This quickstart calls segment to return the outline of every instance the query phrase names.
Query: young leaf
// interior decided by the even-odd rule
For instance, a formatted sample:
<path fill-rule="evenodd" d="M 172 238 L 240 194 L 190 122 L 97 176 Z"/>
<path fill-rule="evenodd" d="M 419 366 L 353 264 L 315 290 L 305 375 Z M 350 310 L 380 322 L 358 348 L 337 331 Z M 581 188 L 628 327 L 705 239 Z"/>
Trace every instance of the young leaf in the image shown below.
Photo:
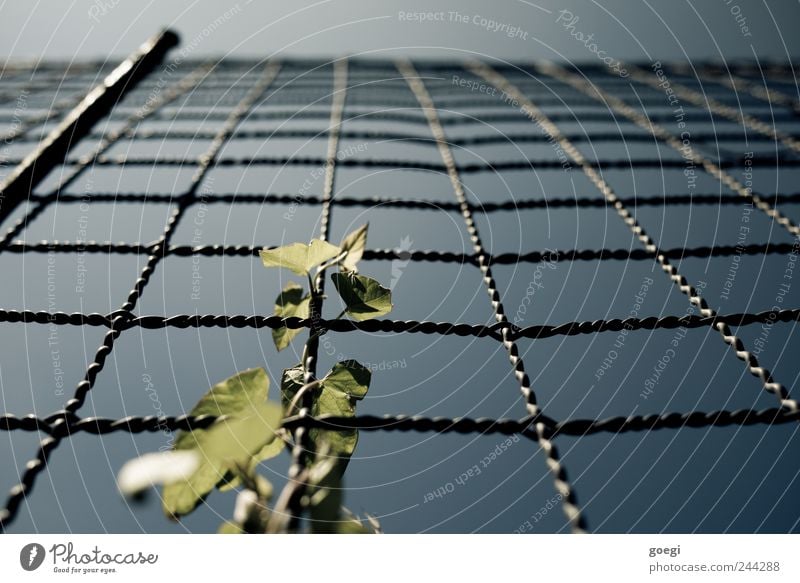
<path fill-rule="evenodd" d="M 275 305 L 275 315 L 284 318 L 293 317 L 308 318 L 311 294 L 304 295 L 302 286 L 290 281 L 277 298 Z M 278 351 L 282 350 L 288 346 L 293 338 L 297 336 L 303 329 L 290 329 L 286 327 L 281 327 L 272 331 L 273 341 Z"/>
<path fill-rule="evenodd" d="M 219 416 L 224 415 L 232 416 L 246 409 L 256 402 L 262 402 L 267 400 L 270 382 L 265 370 L 261 368 L 255 368 L 242 371 L 215 385 L 202 397 L 190 412 L 190 416 L 211 415 Z M 184 440 L 190 440 L 192 432 L 179 432 L 176 441 L 176 446 Z M 184 449 L 179 446 L 175 449 Z"/>
<path fill-rule="evenodd" d="M 292 414 L 287 409 L 297 393 L 304 385 L 304 373 L 302 364 L 298 364 L 293 367 L 284 370 L 281 379 L 281 402 L 283 407 L 287 414 Z"/>
<path fill-rule="evenodd" d="M 353 360 L 347 360 L 335 364 L 331 371 L 323 378 L 322 383 L 324 389 L 332 389 L 346 394 L 355 399 L 361 399 L 366 395 L 371 379 L 371 372 L 364 366 Z"/>
<path fill-rule="evenodd" d="M 164 452 L 146 454 L 125 463 L 118 474 L 118 486 L 121 493 L 127 496 L 133 496 L 146 489 L 156 484 L 168 484 L 185 479 L 193 473 L 199 465 L 200 459 L 195 451 L 166 451 Z"/>
<path fill-rule="evenodd" d="M 352 359 L 335 364 L 330 373 L 321 380 L 321 391 L 313 403 L 311 410 L 313 416 L 328 415 L 350 417 L 355 415 L 356 401 L 364 398 L 369 387 L 372 373 L 366 368 Z M 333 431 L 314 428 L 310 430 L 310 436 L 318 451 L 326 450 L 332 459 L 337 460 L 336 471 L 339 475 L 343 473 L 358 442 L 358 431 L 354 429 Z"/>
<path fill-rule="evenodd" d="M 191 512 L 214 487 L 221 482 L 227 472 L 227 460 L 212 459 L 205 450 L 209 447 L 209 433 L 217 430 L 215 426 L 208 429 L 199 429 L 187 432 L 179 432 L 173 450 L 197 452 L 200 462 L 194 472 L 185 479 L 165 486 L 163 494 L 163 505 L 165 513 L 171 517 L 177 517 Z M 269 385 L 269 380 L 264 370 L 259 368 L 243 371 L 219 383 L 210 389 L 190 412 L 192 416 L 206 415 L 227 416 L 230 420 L 250 416 L 257 404 L 266 402 Z M 272 417 L 272 425 L 277 426 L 280 420 L 280 412 L 277 418 Z M 255 452 L 272 438 L 264 436 L 268 438 L 257 446 Z M 276 415 L 275 411 L 271 410 L 268 415 Z"/>
<path fill-rule="evenodd" d="M 267 445 L 272 443 L 276 437 L 276 432 L 280 426 L 283 416 L 281 407 L 275 403 L 266 402 L 252 404 L 251 410 L 240 413 L 236 417 L 223 420 L 207 430 L 203 450 L 209 462 L 218 463 L 223 467 L 242 466 L 249 464 L 253 456 Z"/>
<path fill-rule="evenodd" d="M 316 445 L 318 450 L 324 444 L 328 444 L 331 458 L 338 458 L 337 469 L 339 476 L 343 473 L 358 442 L 358 433 L 357 429 L 339 430 L 325 430 L 316 428 L 310 430 L 310 437 Z M 355 403 L 348 394 L 329 387 L 323 389 L 314 402 L 311 412 L 313 416 L 328 415 L 351 417 L 355 415 Z"/>
<path fill-rule="evenodd" d="M 368 224 L 365 224 L 349 234 L 343 239 L 340 245 L 341 250 L 346 253 L 345 257 L 339 263 L 340 269 L 344 271 L 357 271 L 357 263 L 361 260 L 366 244 L 367 238 Z"/>
<path fill-rule="evenodd" d="M 333 282 L 339 294 L 345 302 L 347 314 L 359 321 L 380 317 L 390 312 L 392 308 L 391 297 L 391 291 L 372 278 L 350 272 L 332 274 Z"/>
<path fill-rule="evenodd" d="M 275 438 L 275 432 L 282 419 L 282 408 L 276 404 L 270 403 L 252 404 L 250 411 L 237 413 L 238 417 L 227 418 L 207 430 L 193 432 L 193 448 L 197 453 L 201 461 L 197 469 L 186 479 L 166 485 L 163 492 L 163 504 L 165 513 L 171 517 L 178 517 L 192 511 L 230 472 L 232 465 L 244 465 L 249 463 L 253 455 Z"/>
<path fill-rule="evenodd" d="M 336 246 L 320 239 L 313 239 L 308 245 L 297 243 L 273 249 L 264 249 L 260 251 L 260 256 L 265 267 L 285 267 L 302 276 L 307 274 L 315 267 L 341 254 L 341 250 Z"/>
<path fill-rule="evenodd" d="M 251 458 L 246 468 L 242 468 L 249 473 L 251 479 L 265 488 L 259 488 L 259 493 L 266 498 L 270 497 L 272 492 L 272 486 L 264 477 L 256 473 L 257 466 L 262 462 L 277 456 L 282 452 L 286 444 L 280 437 L 277 437 L 269 443 L 265 445 L 256 453 Z M 220 492 L 225 492 L 237 489 L 242 486 L 243 482 L 242 471 L 234 471 L 227 474 L 225 482 L 217 486 Z"/>

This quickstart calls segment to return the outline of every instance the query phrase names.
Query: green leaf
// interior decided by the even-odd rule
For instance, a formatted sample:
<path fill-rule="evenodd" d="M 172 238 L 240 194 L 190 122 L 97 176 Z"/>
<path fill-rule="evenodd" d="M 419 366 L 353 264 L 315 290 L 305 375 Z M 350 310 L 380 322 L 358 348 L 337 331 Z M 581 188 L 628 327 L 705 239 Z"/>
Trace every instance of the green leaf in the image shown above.
<path fill-rule="evenodd" d="M 356 401 L 363 399 L 368 390 L 372 374 L 368 369 L 355 361 L 347 360 L 336 364 L 327 376 L 320 381 L 322 389 L 314 401 L 311 410 L 312 416 L 329 415 L 344 417 L 353 417 L 356 411 Z M 339 475 L 343 473 L 358 442 L 358 430 L 352 429 L 335 431 L 313 428 L 309 433 L 317 451 L 327 451 L 332 459 L 338 460 L 336 470 Z"/>
<path fill-rule="evenodd" d="M 333 389 L 339 392 L 344 393 L 355 399 L 363 399 L 367 392 L 371 381 L 371 372 L 365 367 L 354 360 L 347 360 L 335 364 L 332 369 L 322 380 L 323 389 Z"/>
<path fill-rule="evenodd" d="M 270 497 L 272 493 L 272 486 L 264 477 L 256 473 L 257 466 L 262 462 L 277 456 L 283 451 L 286 445 L 280 437 L 277 437 L 252 456 L 245 470 L 252 480 L 266 489 L 259 488 L 259 494 L 266 498 Z M 226 492 L 234 490 L 242 486 L 244 480 L 241 471 L 232 471 L 226 478 L 225 482 L 217 486 L 220 492 Z"/>
<path fill-rule="evenodd" d="M 265 402 L 253 404 L 252 409 L 245 414 L 221 421 L 208 429 L 204 439 L 203 450 L 209 460 L 220 463 L 222 467 L 243 466 L 249 464 L 254 455 L 273 442 L 276 437 L 275 433 L 279 429 L 283 416 L 281 407 L 274 403 Z"/>
<path fill-rule="evenodd" d="M 192 511 L 231 471 L 232 466 L 249 464 L 253 455 L 275 438 L 275 431 L 279 426 L 282 419 L 282 408 L 276 404 L 266 402 L 253 405 L 249 413 L 239 412 L 240 416 L 226 419 L 206 430 L 194 432 L 194 446 L 200 458 L 200 464 L 195 472 L 187 478 L 164 487 L 163 502 L 165 513 L 172 517 L 178 517 Z"/>
<path fill-rule="evenodd" d="M 163 494 L 163 509 L 168 516 L 176 518 L 190 512 L 224 479 L 229 467 L 230 459 L 246 459 L 245 450 L 251 455 L 273 439 L 275 430 L 280 424 L 282 413 L 279 407 L 265 403 L 269 387 L 269 379 L 264 370 L 259 368 L 243 371 L 215 385 L 200 400 L 189 414 L 193 416 L 206 415 L 225 416 L 229 419 L 209 428 L 179 433 L 174 444 L 174 450 L 197 451 L 200 462 L 198 467 L 188 478 L 165 486 Z M 242 434 L 247 432 L 255 432 L 254 436 Z M 220 439 L 224 443 L 213 443 Z"/>
<path fill-rule="evenodd" d="M 288 369 L 284 369 L 281 380 L 281 399 L 282 405 L 287 414 L 291 414 L 287 409 L 297 393 L 304 385 L 304 372 L 302 364 L 298 364 L 293 367 Z"/>
<path fill-rule="evenodd" d="M 358 431 L 354 429 L 332 431 L 314 428 L 310 430 L 309 434 L 318 451 L 323 443 L 330 447 L 330 455 L 338 460 L 338 474 L 343 473 L 358 442 Z M 329 415 L 351 417 L 355 415 L 355 403 L 348 394 L 332 388 L 324 388 L 313 403 L 312 410 L 312 416 Z"/>
<path fill-rule="evenodd" d="M 308 274 L 315 267 L 341 254 L 340 248 L 320 239 L 313 239 L 308 245 L 297 243 L 273 249 L 264 249 L 260 251 L 260 256 L 265 267 L 285 267 L 300 275 Z"/>
<path fill-rule="evenodd" d="M 342 497 L 341 478 L 358 442 L 358 431 L 354 429 L 339 431 L 316 429 L 310 429 L 310 436 L 317 452 L 317 458 L 309 473 L 309 482 L 315 487 L 310 499 L 311 507 L 312 531 L 320 533 L 349 532 L 357 532 L 356 525 L 341 521 L 340 513 Z M 352 360 L 347 360 L 336 364 L 329 373 L 321 381 L 321 390 L 314 401 L 311 412 L 313 416 L 328 415 L 351 417 L 355 415 L 357 400 L 363 399 L 368 390 L 372 374 L 367 368 Z"/>
<path fill-rule="evenodd" d="M 333 282 L 336 288 L 346 305 L 348 315 L 359 321 L 380 317 L 390 312 L 392 308 L 391 297 L 391 291 L 372 278 L 350 272 L 332 274 Z"/>
<path fill-rule="evenodd" d="M 277 298 L 275 305 L 275 315 L 284 318 L 292 317 L 307 318 L 309 317 L 311 294 L 304 295 L 302 286 L 290 281 Z M 288 346 L 294 337 L 301 333 L 303 329 L 290 329 L 286 327 L 281 327 L 272 331 L 273 341 L 278 351 L 282 350 Z"/>
<path fill-rule="evenodd" d="M 217 416 L 224 415 L 234 415 L 249 408 L 254 403 L 259 403 L 267 400 L 270 382 L 265 370 L 261 368 L 255 368 L 242 371 L 215 385 L 202 397 L 190 412 L 190 416 L 211 415 Z M 176 440 L 176 444 L 191 440 L 192 432 L 179 432 Z M 175 449 L 185 449 L 180 446 Z"/>
<path fill-rule="evenodd" d="M 340 245 L 341 250 L 347 254 L 339 263 L 340 268 L 344 271 L 357 271 L 357 264 L 361 259 L 366 246 L 368 227 L 367 223 L 349 234 L 343 239 Z"/>

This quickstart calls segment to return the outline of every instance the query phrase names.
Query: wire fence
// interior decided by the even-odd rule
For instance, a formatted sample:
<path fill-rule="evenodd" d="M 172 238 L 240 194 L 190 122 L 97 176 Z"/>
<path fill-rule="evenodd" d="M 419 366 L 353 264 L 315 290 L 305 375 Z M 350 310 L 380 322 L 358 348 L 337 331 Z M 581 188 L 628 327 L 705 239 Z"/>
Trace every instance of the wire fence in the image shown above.
<path fill-rule="evenodd" d="M 576 69 L 545 63 L 514 67 L 477 63 L 376 62 L 341 59 L 331 64 L 299 60 L 183 62 L 166 84 L 163 69 L 156 68 L 108 113 L 112 131 L 93 130 L 83 139 L 94 147 L 63 161 L 58 179 L 44 191 L 28 192 L 27 207 L 0 239 L 0 254 L 83 253 L 139 256 L 145 262 L 127 297 L 119 297 L 119 308 L 109 313 L 0 309 L 0 323 L 105 328 L 103 341 L 63 409 L 39 416 L 6 410 L 0 417 L 0 430 L 38 432 L 42 441 L 0 510 L 1 527 L 9 526 L 59 446 L 75 434 L 135 433 L 208 427 L 214 418 L 141 416 L 118 419 L 91 417 L 81 412 L 121 335 L 133 329 L 188 328 L 291 328 L 353 333 L 370 332 L 490 338 L 503 345 L 526 408 L 517 419 L 437 418 L 399 415 L 313 418 L 307 400 L 300 414 L 285 421 L 295 440 L 290 478 L 305 466 L 309 428 L 523 435 L 543 452 L 569 526 L 577 533 L 589 528 L 556 444 L 559 437 L 683 428 L 786 424 L 800 420 L 799 404 L 732 330 L 746 325 L 800 321 L 800 308 L 789 306 L 759 312 L 721 314 L 711 308 L 678 268 L 683 258 L 784 255 L 798 252 L 798 226 L 778 209 L 800 201 L 800 194 L 758 194 L 727 170 L 743 167 L 797 167 L 795 138 L 774 128 L 799 116 L 797 99 L 777 89 L 761 90 L 744 64 L 730 76 L 707 66 L 708 78 L 725 88 L 747 90 L 754 98 L 774 106 L 769 124 L 754 114 L 743 115 L 685 85 L 676 89 L 681 99 L 756 131 L 748 140 L 783 146 L 747 158 L 718 148 L 716 157 L 701 147 L 741 138 L 739 130 L 694 131 L 690 147 L 664 125 L 675 120 L 672 112 L 648 112 L 647 106 L 664 106 L 663 95 L 647 94 L 634 104 L 613 89 L 613 73 L 595 67 Z M 322 167 L 321 194 L 230 192 L 215 195 L 214 201 L 263 206 L 296 202 L 320 206 L 319 237 L 329 239 L 331 221 L 339 208 L 381 206 L 386 208 L 426 210 L 432 204 L 417 197 L 350 197 L 337 194 L 336 175 L 343 168 L 426 170 L 448 176 L 453 199 L 436 202 L 435 208 L 460 215 L 472 251 L 368 249 L 364 260 L 451 263 L 477 268 L 496 323 L 490 324 L 383 319 L 362 322 L 243 314 L 138 314 L 136 306 L 165 257 L 256 257 L 261 246 L 173 244 L 173 238 L 212 169 L 231 166 L 234 170 L 258 165 Z M 517 341 L 608 332 L 705 327 L 714 331 L 776 402 L 764 410 L 681 411 L 595 419 L 553 419 L 537 403 L 541 388 L 532 385 Z M 559 262 L 600 261 L 654 261 L 699 314 L 617 318 L 520 327 L 510 321 L 491 267 L 545 261 Z M 173 204 L 166 228 L 151 242 L 27 241 L 18 239 L 29 224 L 55 204 L 82 201 L 67 189 L 94 167 L 191 168 L 190 184 L 179 192 L 95 192 L 92 202 Z M 641 245 L 626 249 L 590 248 L 491 253 L 483 244 L 476 216 L 521 209 L 597 208 L 613 210 Z M 661 248 L 630 209 L 687 205 L 727 206 L 741 204 L 744 198 L 795 240 Z M 62 116 L 77 100 L 53 89 L 54 82 L 82 88 L 97 72 L 88 64 L 69 68 L 8 66 L 0 82 L 0 119 L 14 120 L 14 96 L 48 92 L 48 108 L 23 115 L 5 137 L 6 144 L 35 144 L 40 138 L 34 130 Z M 582 172 L 601 196 L 573 197 L 551 192 L 546 199 L 472 200 L 464 190 L 462 175 L 561 168 L 567 164 Z M 678 192 L 668 196 L 621 196 L 604 180 L 603 169 L 686 169 L 687 161 L 729 188 L 725 193 Z M 436 149 L 438 162 L 336 156 L 342 140 L 409 141 Z M 280 140 L 290 138 L 325 138 L 327 145 L 324 157 L 224 155 L 225 145 L 242 140 Z M 454 148 L 510 143 L 548 143 L 559 156 L 459 164 Z M 120 141 L 210 140 L 209 146 L 196 156 L 130 156 L 108 152 Z M 667 146 L 679 154 L 675 157 L 651 156 L 589 159 L 575 144 L 620 141 Z M 517 124 L 517 130 L 500 135 L 447 135 L 449 128 L 508 122 Z M 609 122 L 609 111 L 629 124 L 621 133 L 607 128 L 594 132 L 560 129 L 561 122 Z M 144 120 L 183 122 L 222 120 L 220 128 L 146 128 Z M 289 120 L 328 123 L 313 129 L 247 127 L 261 120 Z M 579 93 L 569 103 L 537 90 L 540 80 L 574 88 Z M 462 95 L 453 89 L 455 78 L 486 85 L 493 95 Z M 306 383 L 314 380 L 319 348 L 318 334 L 309 335 Z M 348 130 L 349 122 L 366 119 L 415 129 Z M 633 67 L 633 82 L 658 89 L 657 78 Z M 551 112 L 548 106 L 599 107 L 602 111 Z M 303 514 L 301 491 L 289 506 L 296 520 Z M 685 119 L 707 119 L 707 111 L 685 111 Z M 281 88 L 282 73 L 296 80 L 291 89 Z M 786 72 L 777 65 L 769 73 L 779 79 Z M 7 167 L 22 162 L 22 156 L 7 158 Z M 679 75 L 680 63 L 667 70 Z M 398 86 L 410 91 L 404 99 Z"/>

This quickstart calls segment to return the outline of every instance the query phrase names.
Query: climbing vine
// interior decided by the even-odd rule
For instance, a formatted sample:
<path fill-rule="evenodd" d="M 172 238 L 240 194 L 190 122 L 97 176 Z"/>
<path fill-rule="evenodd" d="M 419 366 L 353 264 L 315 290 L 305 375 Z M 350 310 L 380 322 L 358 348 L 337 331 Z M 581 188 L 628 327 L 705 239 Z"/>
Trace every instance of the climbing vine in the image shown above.
<path fill-rule="evenodd" d="M 300 363 L 282 372 L 279 399 L 269 399 L 270 380 L 264 368 L 245 369 L 213 386 L 190 411 L 191 416 L 212 415 L 220 419 L 208 428 L 179 432 L 170 451 L 146 454 L 123 465 L 117 481 L 123 494 L 133 496 L 156 484 L 163 484 L 162 504 L 165 514 L 174 521 L 194 511 L 212 491 L 239 490 L 233 516 L 219 527 L 220 533 L 275 533 L 291 531 L 289 501 L 301 485 L 303 506 L 308 508 L 310 531 L 324 533 L 368 533 L 381 531 L 377 519 L 368 515 L 362 520 L 343 507 L 341 482 L 359 438 L 357 429 L 310 429 L 305 468 L 275 497 L 272 484 L 258 471 L 261 463 L 294 448 L 294 435 L 283 427 L 283 422 L 309 404 L 311 416 L 354 417 L 358 402 L 366 396 L 371 382 L 371 371 L 354 360 L 338 361 L 323 378 L 314 379 L 307 368 L 309 344 L 325 332 L 319 325 L 323 293 L 321 285 L 329 269 L 337 268 L 330 278 L 345 307 L 336 319 L 348 317 L 359 321 L 383 316 L 392 309 L 391 292 L 377 281 L 357 272 L 366 244 L 368 229 L 366 224 L 345 237 L 338 246 L 320 239 L 260 251 L 260 259 L 266 268 L 284 268 L 305 279 L 305 283 L 289 282 L 276 298 L 274 312 L 277 317 L 311 319 L 310 335 Z M 284 326 L 272 330 L 273 343 L 278 351 L 285 349 L 304 330 Z"/>

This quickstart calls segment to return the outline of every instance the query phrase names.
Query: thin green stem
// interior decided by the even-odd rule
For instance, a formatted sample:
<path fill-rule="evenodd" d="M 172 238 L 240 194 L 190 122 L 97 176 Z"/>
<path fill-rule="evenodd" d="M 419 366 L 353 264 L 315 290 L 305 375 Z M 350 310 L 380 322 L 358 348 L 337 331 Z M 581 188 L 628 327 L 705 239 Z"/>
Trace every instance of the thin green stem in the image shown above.
<path fill-rule="evenodd" d="M 317 272 L 318 274 L 330 267 L 337 264 L 343 260 L 347 255 L 349 251 L 344 251 L 344 252 L 325 263 L 324 263 L 317 268 Z"/>

